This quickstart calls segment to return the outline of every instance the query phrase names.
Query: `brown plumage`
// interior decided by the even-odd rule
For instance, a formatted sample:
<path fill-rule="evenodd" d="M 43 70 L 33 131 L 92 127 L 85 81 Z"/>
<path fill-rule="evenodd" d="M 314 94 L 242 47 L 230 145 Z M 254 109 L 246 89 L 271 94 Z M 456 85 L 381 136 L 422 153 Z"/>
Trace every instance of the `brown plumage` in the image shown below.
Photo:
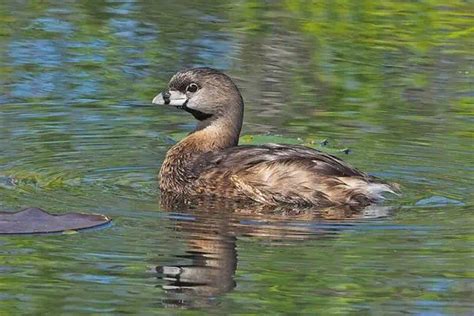
<path fill-rule="evenodd" d="M 239 90 L 228 76 L 211 68 L 195 68 L 178 72 L 170 81 L 168 89 L 155 97 L 152 103 L 176 106 L 192 114 L 198 121 L 196 129 L 185 138 L 169 150 L 160 171 L 160 189 L 164 191 L 185 196 L 204 195 L 251 201 L 272 205 L 289 204 L 303 206 L 319 206 L 342 205 L 365 206 L 383 199 L 382 193 L 396 191 L 396 186 L 385 183 L 356 169 L 334 156 L 304 146 L 271 144 L 256 146 L 237 146 L 243 118 L 243 101 Z"/>

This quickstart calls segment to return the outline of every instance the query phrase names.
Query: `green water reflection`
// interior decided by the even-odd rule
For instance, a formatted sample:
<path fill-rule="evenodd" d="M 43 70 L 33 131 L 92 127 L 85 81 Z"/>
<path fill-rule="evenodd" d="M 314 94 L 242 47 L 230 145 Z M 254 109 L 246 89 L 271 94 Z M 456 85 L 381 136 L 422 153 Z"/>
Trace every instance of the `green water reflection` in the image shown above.
<path fill-rule="evenodd" d="M 164 1 L 132 1 L 1 1 L 0 6 L 0 209 L 16 210 L 30 205 L 57 212 L 75 211 L 103 213 L 115 219 L 112 228 L 82 234 L 0 238 L 0 310 L 5 314 L 124 313 L 159 314 L 194 311 L 216 313 L 304 313 L 341 314 L 352 313 L 389 314 L 469 314 L 473 309 L 473 229 L 473 184 L 474 44 L 473 3 L 469 1 L 320 1 Z M 322 216 L 250 214 L 230 205 L 163 206 L 155 178 L 166 150 L 180 134 L 192 130 L 192 119 L 185 114 L 152 107 L 150 101 L 174 72 L 184 67 L 203 65 L 221 68 L 235 79 L 247 103 L 243 142 L 267 140 L 302 143 L 315 146 L 327 138 L 328 148 L 359 168 L 402 185 L 404 196 L 389 203 L 398 209 L 340 221 L 340 213 L 326 213 Z M 188 267 L 194 279 L 185 280 Z M 338 151 L 350 147 L 349 156 Z M 180 272 L 183 283 L 175 281 Z"/>

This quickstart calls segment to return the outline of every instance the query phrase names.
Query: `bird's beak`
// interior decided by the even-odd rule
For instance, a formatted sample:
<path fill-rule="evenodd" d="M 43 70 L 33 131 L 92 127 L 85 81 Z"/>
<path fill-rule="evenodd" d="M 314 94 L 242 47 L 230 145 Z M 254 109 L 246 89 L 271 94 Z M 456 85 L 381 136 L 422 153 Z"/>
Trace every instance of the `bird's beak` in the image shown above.
<path fill-rule="evenodd" d="M 153 104 L 162 105 L 170 105 L 180 107 L 180 106 L 184 106 L 188 99 L 186 95 L 178 91 L 172 90 L 168 90 L 160 93 L 157 96 L 156 95 L 152 101 Z"/>

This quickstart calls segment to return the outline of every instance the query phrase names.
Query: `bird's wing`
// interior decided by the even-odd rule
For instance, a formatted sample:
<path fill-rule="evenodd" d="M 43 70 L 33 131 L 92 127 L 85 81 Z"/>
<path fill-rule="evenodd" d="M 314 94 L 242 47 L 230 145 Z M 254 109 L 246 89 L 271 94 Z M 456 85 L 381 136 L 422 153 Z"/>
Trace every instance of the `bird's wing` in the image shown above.
<path fill-rule="evenodd" d="M 221 151 L 206 153 L 200 156 L 194 165 L 193 173 L 199 174 L 206 171 L 218 169 L 231 171 L 233 173 L 243 171 L 261 164 L 272 165 L 284 164 L 285 166 L 294 162 L 300 165 L 303 164 L 305 169 L 310 169 L 312 173 L 322 176 L 351 177 L 351 176 L 367 178 L 368 175 L 352 167 L 348 164 L 334 156 L 309 147 L 293 145 L 267 144 L 259 146 L 251 146 L 249 145 L 232 147 Z"/>
<path fill-rule="evenodd" d="M 217 182 L 222 183 L 221 179 L 227 179 L 244 194 L 257 201 L 264 203 L 282 203 L 317 205 L 324 205 L 337 203 L 346 204 L 367 204 L 381 198 L 381 193 L 385 191 L 391 191 L 391 186 L 356 169 L 336 157 L 317 150 L 302 146 L 268 144 L 261 146 L 237 146 L 222 151 L 203 154 L 194 164 L 193 171 L 201 181 L 210 185 Z"/>

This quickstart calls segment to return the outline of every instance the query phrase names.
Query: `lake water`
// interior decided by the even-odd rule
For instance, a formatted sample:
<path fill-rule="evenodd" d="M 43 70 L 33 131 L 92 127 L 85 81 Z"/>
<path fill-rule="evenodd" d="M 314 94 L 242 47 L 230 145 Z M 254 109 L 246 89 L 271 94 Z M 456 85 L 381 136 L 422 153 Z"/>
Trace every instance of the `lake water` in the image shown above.
<path fill-rule="evenodd" d="M 0 314 L 179 314 L 196 313 L 227 314 L 372 314 L 465 315 L 474 313 L 473 211 L 474 35 L 472 1 L 383 1 L 330 1 L 313 4 L 309 1 L 104 1 L 11 1 L 0 2 L 0 210 L 17 210 L 33 205 L 59 214 L 71 211 L 106 214 L 114 219 L 111 227 L 72 234 L 0 237 Z M 280 141 L 307 144 L 334 153 L 361 169 L 402 185 L 403 196 L 388 201 L 385 208 L 349 215 L 333 209 L 323 214 L 263 214 L 241 211 L 238 206 L 205 203 L 187 206 L 161 201 L 156 176 L 167 149 L 195 124 L 187 113 L 151 106 L 151 98 L 165 87 L 172 74 L 186 66 L 216 66 L 234 78 L 244 96 L 246 111 L 242 142 Z"/>

